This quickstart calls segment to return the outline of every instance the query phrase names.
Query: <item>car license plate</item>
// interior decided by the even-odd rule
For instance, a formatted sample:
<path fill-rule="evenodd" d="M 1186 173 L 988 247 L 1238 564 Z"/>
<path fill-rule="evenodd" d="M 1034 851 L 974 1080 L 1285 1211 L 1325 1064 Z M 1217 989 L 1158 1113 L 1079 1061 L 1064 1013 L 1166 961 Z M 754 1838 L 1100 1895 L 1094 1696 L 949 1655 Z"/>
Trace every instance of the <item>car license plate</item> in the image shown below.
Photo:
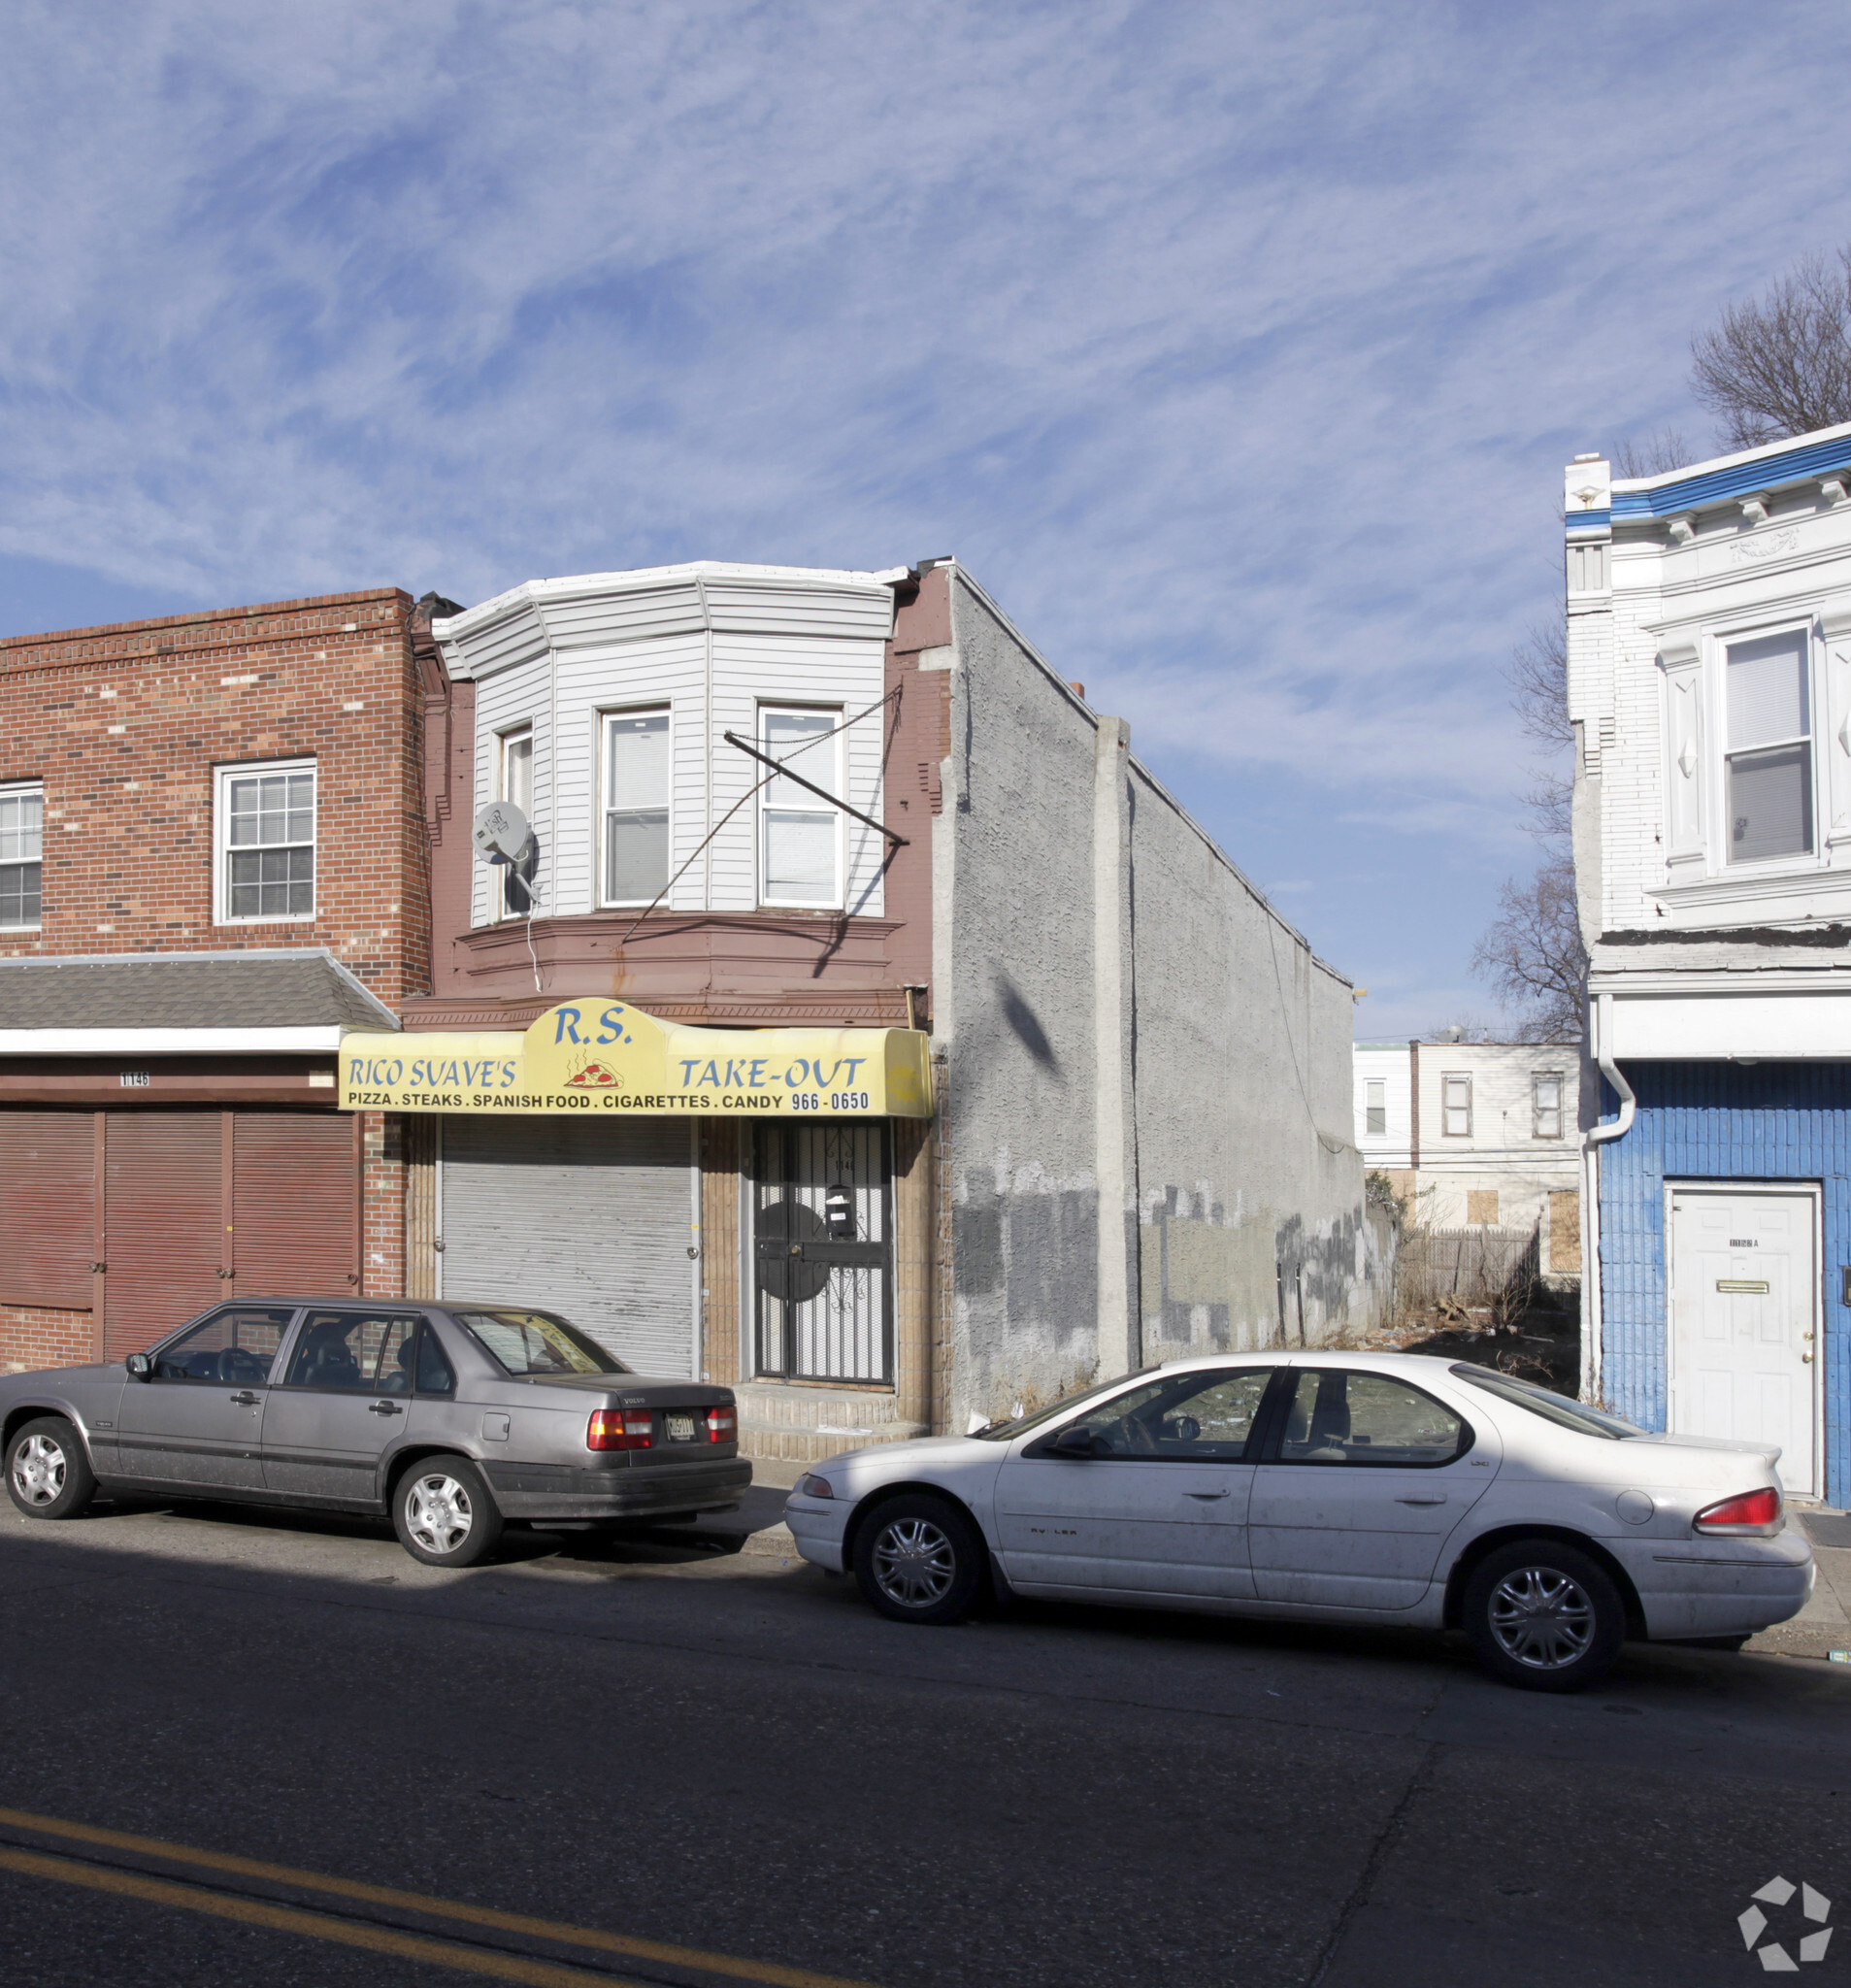
<path fill-rule="evenodd" d="M 680 1414 L 669 1413 L 665 1419 L 669 1441 L 690 1441 L 695 1439 L 696 1429 L 695 1417 L 691 1414 Z"/>

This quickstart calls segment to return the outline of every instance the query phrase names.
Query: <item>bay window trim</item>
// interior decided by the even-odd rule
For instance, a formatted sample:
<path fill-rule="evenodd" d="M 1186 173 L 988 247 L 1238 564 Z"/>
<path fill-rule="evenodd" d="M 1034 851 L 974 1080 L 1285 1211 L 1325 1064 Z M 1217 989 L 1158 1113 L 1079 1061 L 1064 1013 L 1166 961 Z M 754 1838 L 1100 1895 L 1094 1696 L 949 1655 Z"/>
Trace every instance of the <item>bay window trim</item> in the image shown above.
<path fill-rule="evenodd" d="M 619 910 L 645 908 L 658 897 L 673 876 L 676 824 L 675 790 L 677 725 L 673 700 L 658 697 L 620 705 L 600 706 L 597 712 L 597 795 L 594 858 L 598 908 Z M 664 795 L 658 811 L 653 804 L 627 808 L 613 806 L 611 749 L 614 725 L 622 720 L 659 716 L 665 720 L 666 774 Z M 619 897 L 612 892 L 611 837 L 612 818 L 619 814 L 645 814 L 658 812 L 664 815 L 666 851 L 663 876 L 656 887 L 642 895 Z"/>
<path fill-rule="evenodd" d="M 842 808 L 806 793 L 803 805 L 779 804 L 771 797 L 777 779 L 772 775 L 758 792 L 754 825 L 756 902 L 762 909 L 841 911 L 846 904 L 846 818 Z M 768 845 L 772 817 L 779 812 L 819 818 L 829 816 L 833 857 L 833 884 L 828 900 L 773 895 L 769 882 Z M 777 757 L 768 734 L 768 720 L 781 715 L 827 719 L 840 728 L 844 712 L 840 704 L 810 703 L 803 700 L 762 698 L 754 712 L 754 737 L 760 752 Z M 845 734 L 837 728 L 830 737 L 814 742 L 828 746 L 832 763 L 820 772 L 813 761 L 802 768 L 806 778 L 832 793 L 845 796 Z M 808 747 L 786 755 L 793 760 Z"/>

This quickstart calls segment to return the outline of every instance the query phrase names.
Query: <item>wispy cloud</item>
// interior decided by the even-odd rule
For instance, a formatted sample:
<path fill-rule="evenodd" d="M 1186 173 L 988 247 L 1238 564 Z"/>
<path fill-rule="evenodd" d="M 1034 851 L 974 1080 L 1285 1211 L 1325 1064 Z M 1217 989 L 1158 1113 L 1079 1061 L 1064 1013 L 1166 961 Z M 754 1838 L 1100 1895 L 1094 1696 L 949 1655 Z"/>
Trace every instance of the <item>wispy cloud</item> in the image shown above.
<path fill-rule="evenodd" d="M 1441 905 L 1411 892 L 1396 937 L 1306 914 L 1321 948 L 1366 980 L 1408 961 L 1411 1001 L 1450 999 L 1499 878 L 1527 860 L 1511 825 L 1526 778 L 1498 663 L 1559 585 L 1554 481 L 1568 453 L 1689 412 L 1681 386 L 1689 328 L 1802 249 L 1851 235 L 1836 142 L 1847 17 L 1807 0 L 1756 17 L 1704 0 L 1662 11 L 1303 5 L 810 5 L 326 0 L 313 10 L 158 0 L 138 9 L 15 8 L 1 90 L 0 553 L 87 568 L 111 583 L 221 602 L 391 580 L 475 599 L 530 576 L 702 555 L 870 565 L 955 549 L 1092 699 L 1132 716 L 1140 748 L 1231 844 L 1267 832 L 1230 797 L 1248 784 L 1319 817 L 1273 867 L 1339 879 L 1386 832 L 1403 839 L 1399 875 L 1459 874 Z"/>

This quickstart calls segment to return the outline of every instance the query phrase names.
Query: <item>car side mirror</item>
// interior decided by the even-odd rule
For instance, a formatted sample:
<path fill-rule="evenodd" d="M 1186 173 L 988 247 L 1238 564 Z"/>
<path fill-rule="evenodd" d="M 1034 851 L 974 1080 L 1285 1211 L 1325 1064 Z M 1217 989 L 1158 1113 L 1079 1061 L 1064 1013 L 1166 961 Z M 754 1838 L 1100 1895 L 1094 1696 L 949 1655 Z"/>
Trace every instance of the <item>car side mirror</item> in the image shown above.
<path fill-rule="evenodd" d="M 1074 1426 L 1062 1431 L 1051 1445 L 1052 1453 L 1059 1457 L 1073 1459 L 1091 1459 L 1098 1453 L 1094 1432 L 1083 1426 Z"/>
<path fill-rule="evenodd" d="M 125 1362 L 127 1372 L 130 1376 L 145 1381 L 151 1378 L 154 1369 L 153 1357 L 145 1351 L 129 1354 Z"/>

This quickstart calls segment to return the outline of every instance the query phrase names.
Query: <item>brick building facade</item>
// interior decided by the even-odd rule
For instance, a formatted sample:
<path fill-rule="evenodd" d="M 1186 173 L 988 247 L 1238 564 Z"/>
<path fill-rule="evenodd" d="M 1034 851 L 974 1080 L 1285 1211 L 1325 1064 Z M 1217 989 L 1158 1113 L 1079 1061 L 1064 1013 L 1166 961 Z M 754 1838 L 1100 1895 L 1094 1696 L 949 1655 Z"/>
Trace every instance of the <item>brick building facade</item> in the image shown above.
<path fill-rule="evenodd" d="M 0 1110 L 16 1240 L 0 1260 L 0 1368 L 62 1363 L 140 1345 L 222 1294 L 243 1295 L 287 1275 L 340 1279 L 336 1288 L 395 1293 L 403 1283 L 403 1168 L 397 1121 L 370 1112 L 355 1124 L 335 1112 L 334 1049 L 344 1026 L 391 1027 L 401 1002 L 429 988 L 428 841 L 421 813 L 422 708 L 413 600 L 392 588 L 0 641 Z M 307 1252 L 270 1218 L 294 1169 L 339 1216 Z"/>

